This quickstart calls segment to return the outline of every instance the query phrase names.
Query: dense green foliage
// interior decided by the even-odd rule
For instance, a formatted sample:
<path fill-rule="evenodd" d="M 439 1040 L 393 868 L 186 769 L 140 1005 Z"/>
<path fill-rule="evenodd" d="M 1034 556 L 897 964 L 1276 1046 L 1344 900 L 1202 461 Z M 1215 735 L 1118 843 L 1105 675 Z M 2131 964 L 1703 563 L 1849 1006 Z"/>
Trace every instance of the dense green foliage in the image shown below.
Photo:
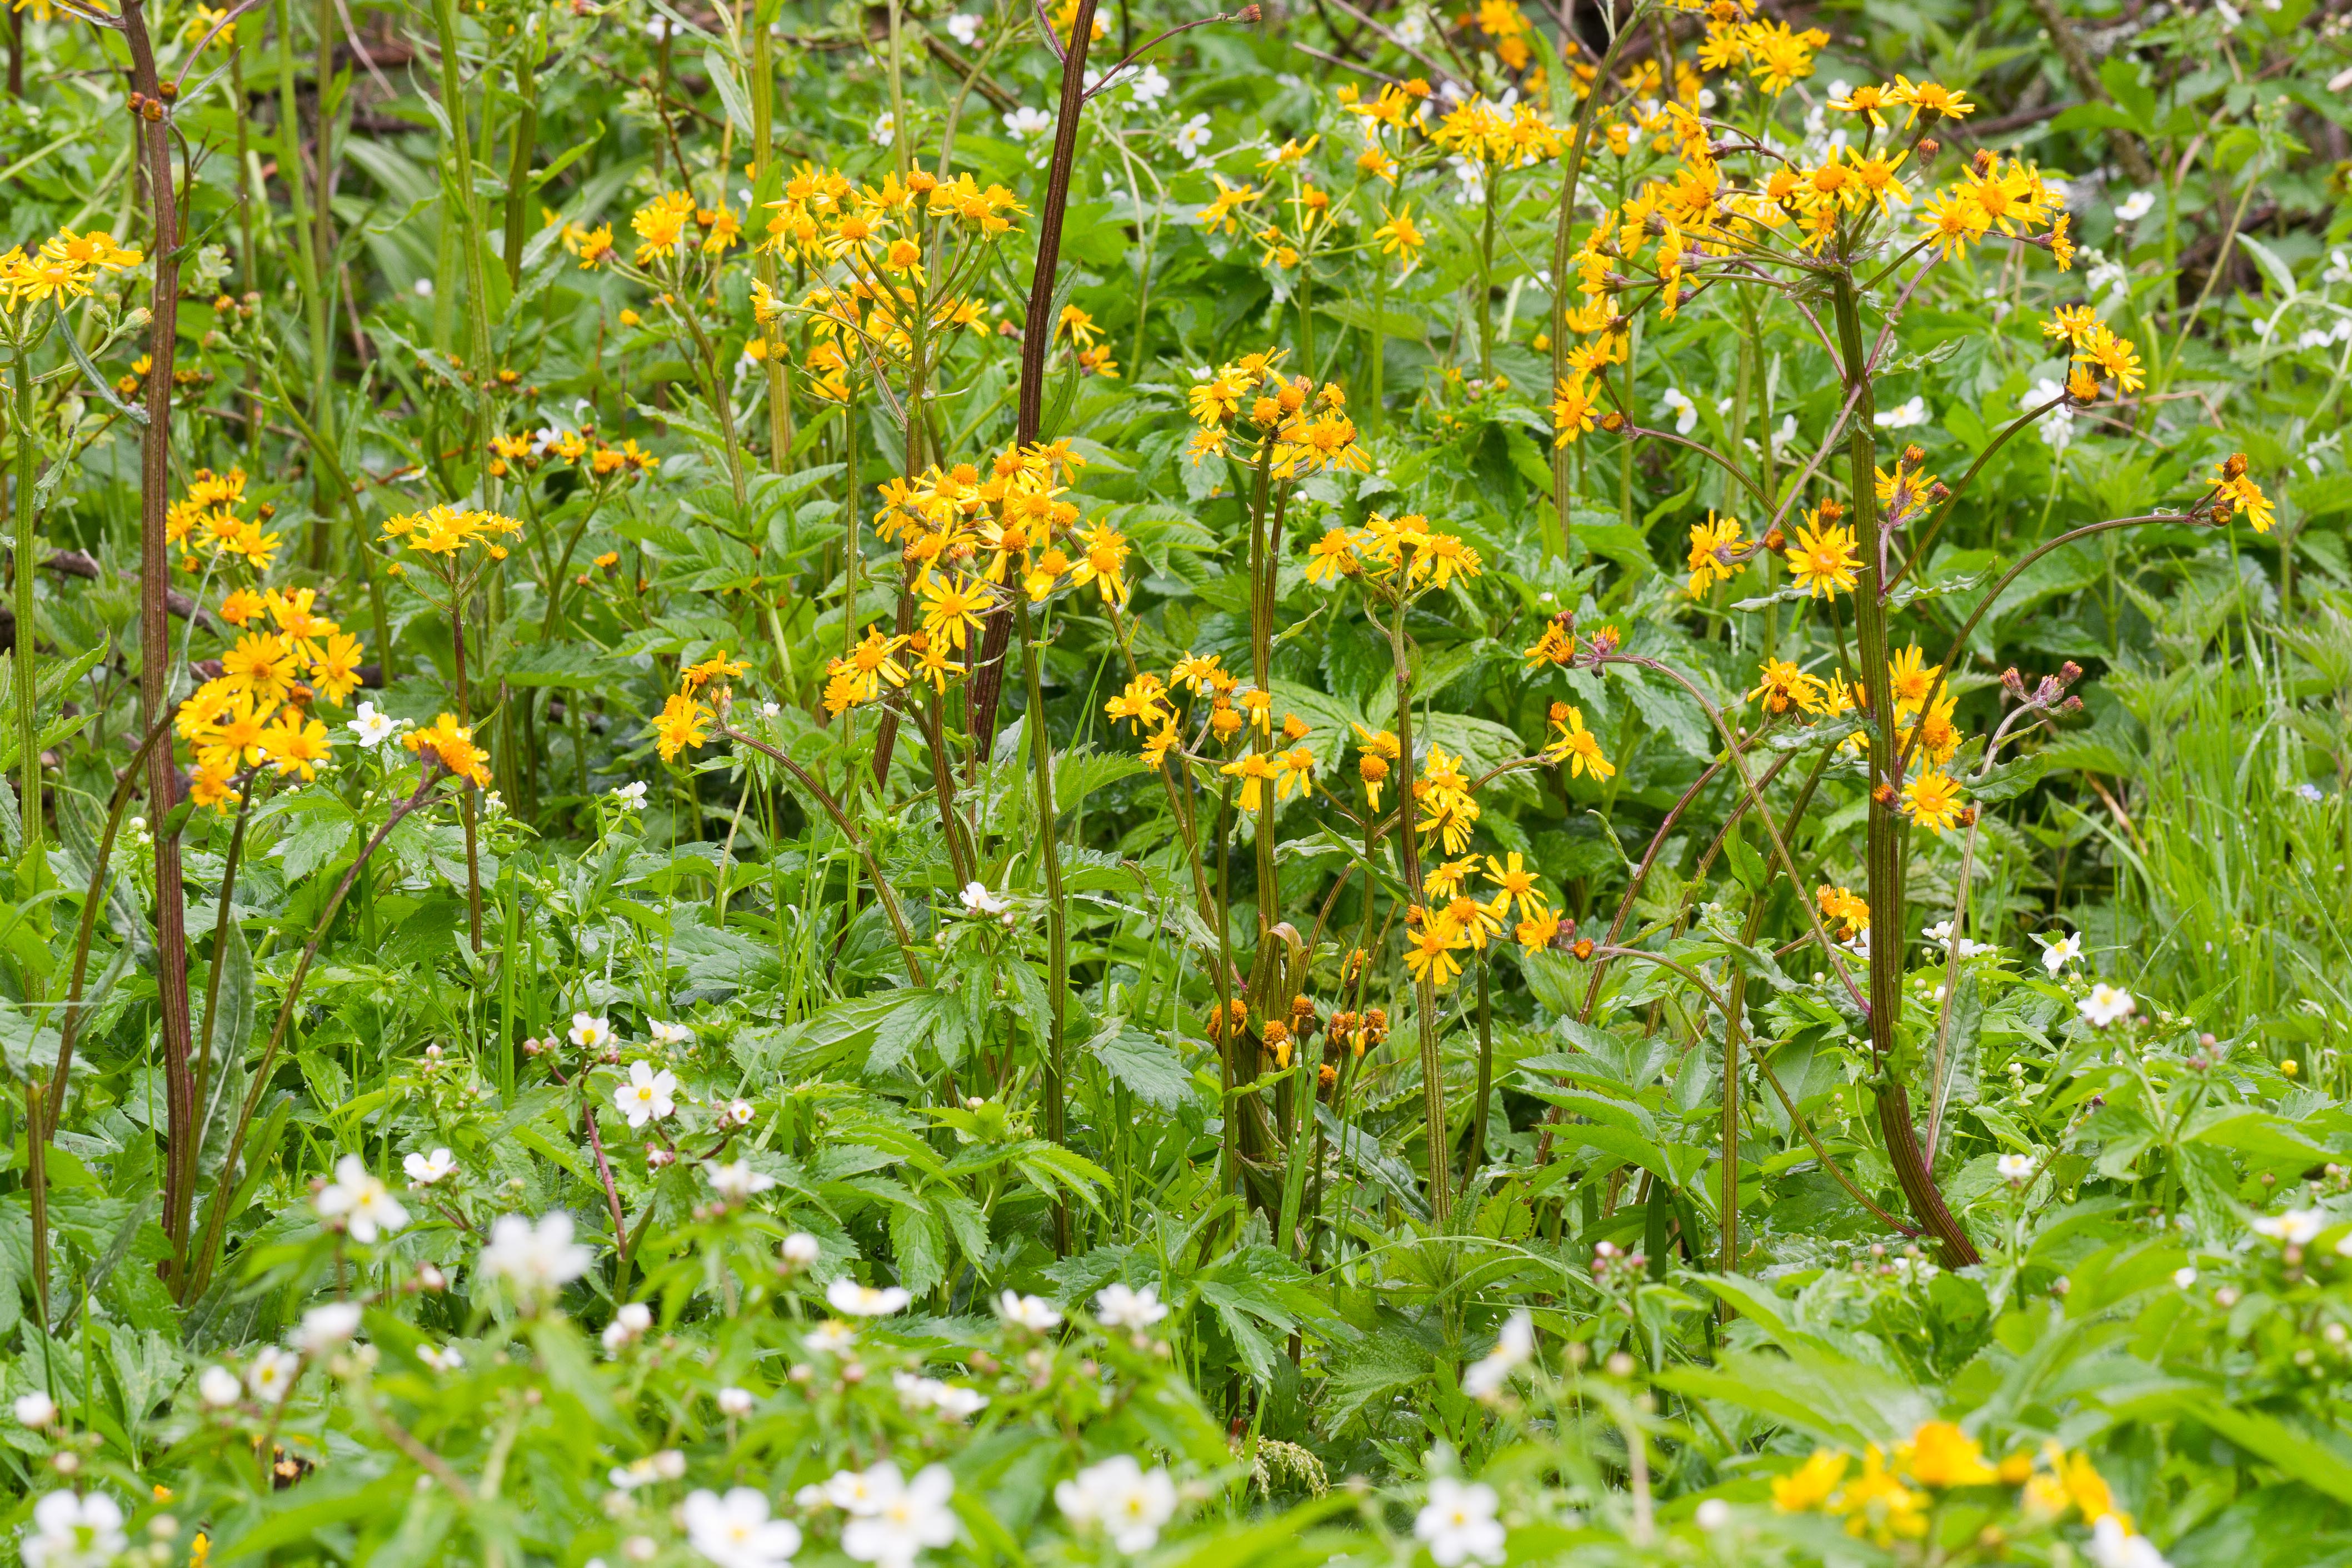
<path fill-rule="evenodd" d="M 18 1 L 1 136 L 0 326 L 11 592 L 0 744 L 0 1444 L 24 1562 L 954 1563 L 2036 1563 L 2249 1567 L 2352 1561 L 2352 11 L 2329 4 L 1911 0 L 1771 7 L 1276 5 L 1208 21 L 1157 6 L 425 4 Z"/>

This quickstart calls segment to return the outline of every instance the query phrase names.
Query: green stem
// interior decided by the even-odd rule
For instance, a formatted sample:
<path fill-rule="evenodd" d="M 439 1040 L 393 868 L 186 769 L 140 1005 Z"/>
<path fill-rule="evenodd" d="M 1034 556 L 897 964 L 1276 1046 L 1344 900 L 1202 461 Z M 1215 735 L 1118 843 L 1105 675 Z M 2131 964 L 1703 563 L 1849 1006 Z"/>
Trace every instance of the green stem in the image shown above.
<path fill-rule="evenodd" d="M 1048 1036 L 1043 1091 L 1047 1137 L 1056 1144 L 1065 1144 L 1066 1047 L 1066 1007 L 1068 984 L 1068 962 L 1066 902 L 1062 882 L 1052 770 L 1052 747 L 1042 693 L 1039 648 L 1034 637 L 1027 596 L 1014 573 L 1013 593 L 1016 634 L 1021 645 L 1027 708 L 1024 721 L 1030 741 L 1038 820 L 1038 850 L 1042 858 L 1047 902 L 1049 967 L 1047 993 L 1049 1005 Z M 1068 1205 L 1066 1199 L 1055 1205 L 1056 1255 L 1066 1256 L 1070 1246 Z"/>

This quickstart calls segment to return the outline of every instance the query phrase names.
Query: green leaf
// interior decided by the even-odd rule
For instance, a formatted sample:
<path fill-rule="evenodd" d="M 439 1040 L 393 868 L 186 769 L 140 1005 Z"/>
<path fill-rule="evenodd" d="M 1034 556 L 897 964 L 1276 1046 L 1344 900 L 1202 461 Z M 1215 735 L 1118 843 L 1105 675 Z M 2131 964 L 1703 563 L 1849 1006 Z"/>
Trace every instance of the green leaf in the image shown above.
<path fill-rule="evenodd" d="M 1192 1077 L 1174 1050 L 1158 1038 L 1115 1017 L 1085 1047 L 1103 1063 L 1106 1072 L 1140 1100 L 1160 1110 L 1172 1112 L 1193 1098 Z"/>

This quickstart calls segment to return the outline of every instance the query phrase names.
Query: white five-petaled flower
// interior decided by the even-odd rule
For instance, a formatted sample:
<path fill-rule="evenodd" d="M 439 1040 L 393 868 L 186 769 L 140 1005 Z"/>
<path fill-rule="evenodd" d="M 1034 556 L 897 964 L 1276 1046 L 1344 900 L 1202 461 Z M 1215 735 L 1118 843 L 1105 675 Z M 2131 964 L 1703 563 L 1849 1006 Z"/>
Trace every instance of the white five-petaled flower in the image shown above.
<path fill-rule="evenodd" d="M 2133 192 L 2117 205 L 2115 212 L 2116 218 L 2121 223 L 2133 223 L 2143 217 L 2155 207 L 2157 198 L 2152 192 L 2143 190 Z"/>
<path fill-rule="evenodd" d="M 673 1022 L 656 1020 L 649 1023 L 648 1031 L 652 1039 L 659 1044 L 675 1046 L 686 1044 L 693 1038 L 693 1031 L 689 1026 Z"/>
<path fill-rule="evenodd" d="M 864 1285 L 845 1276 L 835 1279 L 827 1287 L 826 1300 L 835 1310 L 856 1317 L 878 1317 L 890 1315 L 904 1310 L 912 1300 L 909 1292 L 899 1287 L 873 1288 Z"/>
<path fill-rule="evenodd" d="M 1146 64 L 1128 84 L 1128 90 L 1139 103 L 1148 106 L 1156 103 L 1169 93 L 1171 88 L 1171 79 L 1155 65 Z"/>
<path fill-rule="evenodd" d="M 323 1304 L 309 1310 L 289 1338 L 297 1350 L 314 1356 L 329 1353 L 350 1341 L 360 1328 L 362 1309 L 355 1302 L 341 1301 Z"/>
<path fill-rule="evenodd" d="M 1155 1287 L 1146 1286 L 1137 1290 L 1119 1282 L 1105 1287 L 1097 1299 L 1097 1314 L 1104 1325 L 1141 1331 L 1156 1324 L 1168 1315 L 1168 1308 L 1159 1301 Z"/>
<path fill-rule="evenodd" d="M 1173 143 L 1179 154 L 1188 159 L 1198 161 L 1212 141 L 1209 114 L 1202 112 L 1194 115 L 1177 130 L 1173 139 Z"/>
<path fill-rule="evenodd" d="M 247 1373 L 246 1385 L 256 1400 L 267 1405 L 275 1405 L 289 1392 L 299 1369 L 299 1359 L 289 1352 L 273 1345 L 264 1347 L 257 1352 Z"/>
<path fill-rule="evenodd" d="M 1535 1342 L 1531 1316 L 1523 1309 L 1509 1314 L 1491 1352 L 1465 1370 L 1461 1382 L 1465 1392 L 1475 1399 L 1491 1400 L 1507 1385 L 1511 1374 L 1534 1358 Z"/>
<path fill-rule="evenodd" d="M 410 1217 L 403 1205 L 394 1197 L 384 1184 L 372 1173 L 359 1154 L 345 1154 L 337 1163 L 334 1182 L 320 1190 L 315 1203 L 320 1216 L 331 1222 L 340 1220 L 352 1238 L 363 1245 L 373 1245 L 383 1235 L 396 1233 L 407 1225 Z"/>
<path fill-rule="evenodd" d="M 980 16 L 967 13 L 957 13 L 947 18 L 946 26 L 950 35 L 960 46 L 969 49 L 977 44 L 982 22 Z"/>
<path fill-rule="evenodd" d="M 965 911 L 972 915 L 992 917 L 1003 914 L 1010 909 L 1009 903 L 988 889 L 984 883 L 975 880 L 967 884 L 960 892 L 959 900 Z"/>
<path fill-rule="evenodd" d="M 676 1077 L 666 1068 L 656 1072 L 649 1063 L 640 1060 L 632 1063 L 627 1080 L 614 1090 L 614 1101 L 632 1129 L 642 1128 L 648 1121 L 669 1117 L 675 1110 Z"/>
<path fill-rule="evenodd" d="M 82 1497 L 62 1489 L 45 1495 L 33 1510 L 33 1532 L 23 1539 L 18 1549 L 26 1568 L 95 1568 L 111 1562 L 129 1547 L 121 1508 L 110 1496 L 98 1491 Z"/>
<path fill-rule="evenodd" d="M 1035 1295 L 1025 1295 L 1008 1289 L 1002 1293 L 998 1302 L 999 1314 L 1009 1323 L 1038 1332 L 1048 1331 L 1063 1323 L 1062 1314 L 1049 1303 Z"/>
<path fill-rule="evenodd" d="M 57 1404 L 46 1392 L 35 1391 L 19 1396 L 14 1401 L 13 1409 L 16 1419 L 22 1425 L 36 1429 L 47 1427 L 58 1420 L 59 1412 Z"/>
<path fill-rule="evenodd" d="M 594 1259 L 591 1248 L 573 1241 L 574 1226 L 570 1214 L 558 1209 L 532 1221 L 520 1215 L 506 1215 L 494 1223 L 489 1239 L 479 1254 L 478 1269 L 485 1278 L 502 1281 L 526 1302 L 536 1302 L 584 1274 Z"/>
<path fill-rule="evenodd" d="M 723 1568 L 775 1568 L 789 1562 L 801 1546 L 801 1531 L 792 1521 L 772 1519 L 769 1500 L 760 1490 L 738 1486 L 722 1496 L 700 1489 L 688 1495 L 680 1512 L 691 1547 L 703 1557 Z"/>
<path fill-rule="evenodd" d="M 1053 115 L 1043 110 L 1029 106 L 1023 106 L 1003 115 L 1003 122 L 1006 130 L 1016 141 L 1026 142 L 1032 140 L 1051 129 L 1055 123 Z"/>
<path fill-rule="evenodd" d="M 457 1168 L 452 1151 L 446 1147 L 436 1147 L 429 1154 L 412 1152 L 404 1157 L 404 1169 L 411 1181 L 420 1185 L 433 1185 L 446 1178 Z"/>
<path fill-rule="evenodd" d="M 714 1192 L 731 1204 L 741 1204 L 754 1194 L 769 1190 L 776 1184 L 773 1178 L 752 1170 L 748 1160 L 738 1160 L 729 1163 L 706 1166 L 706 1175 Z"/>
<path fill-rule="evenodd" d="M 2282 1241 L 2290 1246 L 2302 1247 L 2313 1240 L 2327 1224 L 2327 1216 L 2321 1211 L 2291 1209 L 2280 1215 L 2261 1216 L 2252 1222 L 2252 1227 L 2257 1234 Z"/>
<path fill-rule="evenodd" d="M 886 110 L 879 114 L 874 121 L 870 132 L 871 139 L 877 145 L 887 148 L 894 143 L 896 133 L 895 114 Z"/>
<path fill-rule="evenodd" d="M 800 1230 L 788 1234 L 781 1245 L 780 1253 L 784 1262 L 795 1268 L 805 1268 L 818 1261 L 821 1256 L 821 1245 L 813 1235 Z"/>
<path fill-rule="evenodd" d="M 461 1370 L 465 1363 L 461 1351 L 454 1344 L 437 1347 L 428 1343 L 419 1347 L 416 1352 L 418 1359 L 433 1370 L 446 1373 Z"/>
<path fill-rule="evenodd" d="M 601 1049 L 612 1044 L 616 1037 L 604 1018 L 584 1012 L 575 1012 L 567 1037 L 575 1047 L 591 1050 Z"/>
<path fill-rule="evenodd" d="M 1493 1489 L 1482 1483 L 1466 1483 L 1451 1477 L 1438 1477 L 1430 1483 L 1428 1501 L 1416 1516 L 1415 1533 L 1440 1568 L 1456 1568 L 1465 1561 L 1499 1563 L 1505 1556 L 1506 1532 L 1496 1517 L 1498 1499 Z"/>
<path fill-rule="evenodd" d="M 1874 417 L 1874 424 L 1881 427 L 1892 429 L 1910 428 L 1927 423 L 1930 416 L 1923 395 L 1916 395 L 1893 408 L 1878 411 Z"/>
<path fill-rule="evenodd" d="M 1688 435 L 1696 426 L 1698 417 L 1698 407 L 1687 395 L 1676 388 L 1670 387 L 1662 394 L 1660 401 L 1664 406 L 1674 411 L 1675 415 L 1675 428 L 1678 434 Z"/>
<path fill-rule="evenodd" d="M 362 747 L 373 750 L 392 738 L 401 727 L 400 721 L 381 710 L 371 701 L 362 701 L 358 706 L 355 718 L 348 722 L 347 726 Z"/>
<path fill-rule="evenodd" d="M 243 1394 L 243 1385 L 234 1372 L 224 1366 L 215 1364 L 206 1367 L 198 1379 L 197 1386 L 199 1397 L 205 1405 L 215 1408 L 225 1408 L 237 1404 Z"/>
<path fill-rule="evenodd" d="M 815 1352 L 837 1355 L 845 1353 L 856 1343 L 856 1334 L 853 1326 L 837 1319 L 828 1319 L 802 1337 L 804 1347 Z"/>
<path fill-rule="evenodd" d="M 644 781 L 634 781 L 614 787 L 607 793 L 619 808 L 627 811 L 642 810 L 646 803 L 648 786 Z"/>
<path fill-rule="evenodd" d="M 908 1410 L 934 1409 L 954 1420 L 967 1419 L 989 1404 L 987 1397 L 971 1389 L 901 1370 L 893 1375 L 893 1387 Z"/>
<path fill-rule="evenodd" d="M 2002 1180 L 2015 1185 L 2022 1185 L 2033 1177 L 2038 1168 L 2038 1163 L 2032 1156 L 2016 1152 L 2008 1152 L 2000 1156 L 1997 1162 L 1997 1172 Z"/>
<path fill-rule="evenodd" d="M 842 1531 L 842 1548 L 851 1558 L 884 1568 L 910 1568 L 922 1550 L 950 1545 L 957 1536 L 957 1521 L 949 1501 L 953 1492 L 953 1479 L 943 1465 L 932 1464 L 907 1480 L 895 1464 L 886 1460 L 869 1468 L 864 1476 L 866 1499 Z"/>
<path fill-rule="evenodd" d="M 1694 1513 L 1694 1521 L 1699 1528 L 1711 1533 L 1722 1530 L 1731 1522 L 1731 1506 L 1722 1498 L 1707 1498 L 1700 1502 Z"/>
<path fill-rule="evenodd" d="M 2080 932 L 2071 932 L 2062 938 L 2046 943 L 2043 948 L 2042 961 L 2046 972 L 2053 978 L 2057 977 L 2068 963 L 2080 962 L 2082 954 L 2082 938 Z"/>
<path fill-rule="evenodd" d="M 2094 985 L 2090 993 L 2078 1002 L 2078 1013 L 2096 1027 L 2105 1028 L 2130 1016 L 2136 1009 L 2136 1002 L 2129 993 L 2103 982 Z"/>
<path fill-rule="evenodd" d="M 2177 1288 L 2186 1289 L 2194 1285 L 2199 1278 L 2198 1270 L 2192 1266 L 2185 1265 L 2173 1272 L 2172 1279 Z"/>
<path fill-rule="evenodd" d="M 739 1417 L 750 1414 L 754 1407 L 756 1397 L 747 1390 L 732 1385 L 718 1390 L 715 1396 L 716 1402 L 722 1414 L 731 1417 Z"/>
<path fill-rule="evenodd" d="M 652 1316 L 649 1306 L 642 1302 L 628 1302 L 618 1308 L 613 1320 L 601 1333 L 602 1342 L 608 1353 L 614 1353 L 643 1336 L 652 1326 Z"/>
<path fill-rule="evenodd" d="M 1130 1555 L 1150 1550 L 1179 1504 L 1177 1489 L 1164 1467 L 1145 1471 L 1134 1457 L 1120 1454 L 1078 1471 L 1073 1478 L 1056 1484 L 1055 1503 L 1075 1526 L 1105 1530 L 1118 1551 Z"/>
<path fill-rule="evenodd" d="M 723 1121 L 739 1127 L 749 1126 L 756 1115 L 756 1109 L 749 1100 L 738 1100 L 730 1102 L 722 1113 Z"/>
<path fill-rule="evenodd" d="M 2149 1540 L 2134 1532 L 2112 1511 L 2095 1521 L 2087 1554 L 2096 1568 L 2168 1568 L 2168 1561 Z"/>

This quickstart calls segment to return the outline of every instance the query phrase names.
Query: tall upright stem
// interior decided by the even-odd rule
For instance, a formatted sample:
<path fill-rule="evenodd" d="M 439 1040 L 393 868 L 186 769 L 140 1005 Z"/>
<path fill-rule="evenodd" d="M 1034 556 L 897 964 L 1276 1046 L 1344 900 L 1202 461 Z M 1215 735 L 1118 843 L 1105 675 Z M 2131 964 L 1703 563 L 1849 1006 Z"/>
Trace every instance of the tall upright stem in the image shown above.
<path fill-rule="evenodd" d="M 1048 907 L 1049 972 L 1047 992 L 1049 1013 L 1043 1098 L 1047 1137 L 1058 1145 L 1066 1141 L 1064 1109 L 1066 1084 L 1065 1038 L 1068 963 L 1065 896 L 1062 882 L 1052 767 L 1052 745 L 1043 702 L 1039 649 L 1033 634 L 1027 597 L 1014 574 L 1013 597 L 1021 647 L 1027 709 L 1024 719 L 1031 747 L 1038 821 L 1038 852 L 1042 858 Z M 1066 1200 L 1055 1206 L 1056 1254 L 1066 1256 L 1070 1244 L 1068 1208 Z"/>
<path fill-rule="evenodd" d="M 37 890 L 42 881 L 45 864 L 36 675 L 36 592 L 37 527 L 35 497 L 38 458 L 30 365 L 21 346 L 15 355 L 14 419 L 16 451 L 14 581 L 15 637 L 13 682 L 19 755 L 19 805 L 24 833 L 24 860 L 29 889 Z"/>
<path fill-rule="evenodd" d="M 1419 851 L 1415 836 L 1414 763 L 1412 725 L 1412 677 L 1404 628 L 1408 592 L 1400 571 L 1391 639 L 1396 689 L 1396 729 L 1400 756 L 1397 811 L 1398 839 L 1407 901 L 1415 905 L 1423 896 Z M 1444 1100 L 1433 985 L 1425 976 L 1415 983 L 1419 1049 L 1423 1076 L 1428 1156 L 1428 1194 L 1433 1223 L 1442 1232 L 1450 1219 L 1449 1173 L 1450 1126 Z"/>
<path fill-rule="evenodd" d="M 160 115 L 142 121 L 142 158 L 152 223 L 153 277 L 142 460 L 141 494 L 141 724 L 152 730 L 171 700 L 174 675 L 167 600 L 171 413 L 180 280 L 180 229 L 167 125 Z M 167 1143 L 164 1229 L 175 1259 L 184 1257 L 190 1194 L 178 1174 L 181 1145 L 198 1135 L 190 1059 L 191 1026 L 184 904 L 179 838 L 168 825 L 181 788 L 171 745 L 160 745 L 148 756 L 148 790 L 153 840 L 158 1003 L 166 1078 Z M 132 63 L 132 89 L 151 100 L 160 98 L 160 85 L 142 0 L 123 0 L 121 21 Z"/>
<path fill-rule="evenodd" d="M 1901 825 L 1894 808 L 1896 790 L 1894 701 L 1888 680 L 1886 608 L 1883 593 L 1886 546 L 1878 517 L 1875 484 L 1874 402 L 1852 275 L 1842 270 L 1832 277 L 1832 300 L 1847 391 L 1854 410 L 1848 426 L 1851 501 L 1863 563 L 1855 593 L 1856 659 L 1868 720 L 1870 793 L 1866 827 L 1867 896 L 1874 934 L 1868 963 L 1868 1017 L 1878 1109 L 1887 1156 L 1914 1215 L 1941 1247 L 1948 1268 L 1978 1262 L 1976 1250 L 1946 1204 L 1931 1175 L 1912 1121 L 1908 1094 L 1895 1070 L 1896 1026 L 1900 1017 L 1905 930 Z"/>
<path fill-rule="evenodd" d="M 1037 247 L 1024 325 L 1016 417 L 1015 444 L 1025 447 L 1038 439 L 1042 419 L 1045 363 L 1055 332 L 1052 304 L 1086 88 L 1085 68 L 1097 11 L 1097 0 L 1078 0 L 1064 61 L 1055 135 L 1045 195 L 1039 215 Z M 975 746 L 973 767 L 984 764 L 992 753 L 995 721 L 1001 695 L 1003 653 L 1013 626 L 1012 616 L 1000 605 L 988 616 L 970 686 L 971 731 Z"/>

